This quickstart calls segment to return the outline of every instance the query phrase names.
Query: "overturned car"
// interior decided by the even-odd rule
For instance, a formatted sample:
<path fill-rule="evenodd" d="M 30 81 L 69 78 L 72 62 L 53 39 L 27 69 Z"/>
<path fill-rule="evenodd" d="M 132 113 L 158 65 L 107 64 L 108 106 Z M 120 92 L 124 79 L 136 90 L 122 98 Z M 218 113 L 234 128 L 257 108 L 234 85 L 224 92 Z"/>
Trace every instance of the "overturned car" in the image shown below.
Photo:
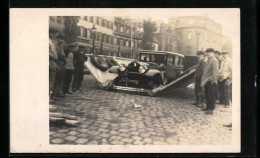
<path fill-rule="evenodd" d="M 181 77 L 187 80 L 187 76 L 189 82 L 186 82 L 186 86 L 191 83 L 193 79 L 194 71 L 190 71 L 191 69 L 187 72 L 183 72 L 183 62 L 184 56 L 180 54 L 171 52 L 153 51 L 141 51 L 139 55 L 140 60 L 129 59 L 116 57 L 106 56 L 102 56 L 86 55 L 86 60 L 85 65 L 93 76 L 95 77 L 102 88 L 109 90 L 122 90 L 148 93 L 149 95 L 153 96 L 163 90 L 164 88 L 170 90 L 167 86 Z"/>

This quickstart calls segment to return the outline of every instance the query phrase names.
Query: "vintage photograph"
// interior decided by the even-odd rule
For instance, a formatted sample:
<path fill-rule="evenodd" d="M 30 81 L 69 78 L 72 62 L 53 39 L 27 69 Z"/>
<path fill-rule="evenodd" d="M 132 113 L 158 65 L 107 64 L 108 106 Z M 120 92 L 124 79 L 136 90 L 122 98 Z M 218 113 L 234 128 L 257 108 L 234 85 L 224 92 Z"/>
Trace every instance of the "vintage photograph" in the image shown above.
<path fill-rule="evenodd" d="M 236 8 L 111 8 L 33 8 L 11 8 L 10 13 L 10 84 L 10 148 L 10 152 L 15 153 L 31 152 L 36 153 L 236 153 L 241 151 L 240 68 L 240 10 Z"/>
<path fill-rule="evenodd" d="M 124 16 L 89 16 L 49 16 L 49 140 L 49 144 L 76 145 L 230 145 L 232 141 L 232 68 L 232 38 L 227 32 L 226 24 L 222 22 L 222 17 L 206 15 L 196 16 L 189 16 L 153 17 L 153 15 L 140 17 Z"/>

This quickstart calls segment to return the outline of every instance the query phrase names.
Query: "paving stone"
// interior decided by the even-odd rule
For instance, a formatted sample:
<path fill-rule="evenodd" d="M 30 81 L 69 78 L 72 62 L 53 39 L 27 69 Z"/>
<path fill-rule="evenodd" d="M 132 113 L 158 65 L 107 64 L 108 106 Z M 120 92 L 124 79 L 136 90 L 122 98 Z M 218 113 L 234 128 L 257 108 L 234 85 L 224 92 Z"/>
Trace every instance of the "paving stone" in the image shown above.
<path fill-rule="evenodd" d="M 78 138 L 80 139 L 76 140 L 76 143 L 83 144 L 87 142 L 89 140 L 84 138 Z"/>
<path fill-rule="evenodd" d="M 104 138 L 108 138 L 110 135 L 107 133 L 102 133 L 98 136 L 100 136 Z"/>
<path fill-rule="evenodd" d="M 59 138 L 54 138 L 56 139 L 52 139 L 51 142 L 52 143 L 57 144 L 61 144 L 65 141 Z"/>
<path fill-rule="evenodd" d="M 96 145 L 100 144 L 96 141 L 91 141 L 87 143 L 90 145 Z"/>
<path fill-rule="evenodd" d="M 80 133 L 82 134 L 78 134 L 77 136 L 83 138 L 87 137 L 89 135 L 86 133 Z"/>
<path fill-rule="evenodd" d="M 68 136 L 64 138 L 67 140 L 72 141 L 73 141 L 78 138 L 74 136 Z"/>
<path fill-rule="evenodd" d="M 142 138 L 138 136 L 133 136 L 132 138 L 138 141 L 139 140 L 143 139 Z"/>
<path fill-rule="evenodd" d="M 109 132 L 111 135 L 116 135 L 120 132 L 116 131 L 113 130 Z"/>
<path fill-rule="evenodd" d="M 66 129 L 61 129 L 56 132 L 63 133 L 68 132 L 70 130 Z"/>
<path fill-rule="evenodd" d="M 51 136 L 54 138 L 63 138 L 67 136 L 67 134 L 63 133 L 55 133 L 55 134 Z"/>
<path fill-rule="evenodd" d="M 128 143 L 134 142 L 133 141 L 133 139 L 127 138 L 123 138 L 122 141 Z"/>
<path fill-rule="evenodd" d="M 150 144 L 151 142 L 152 144 L 152 139 L 148 138 L 144 138 L 143 141 Z"/>
<path fill-rule="evenodd" d="M 75 131 L 71 131 L 67 134 L 72 135 L 77 135 L 79 133 Z"/>
<path fill-rule="evenodd" d="M 136 141 L 135 140 L 133 144 L 136 145 L 143 145 L 144 143 L 144 142 L 137 140 Z"/>

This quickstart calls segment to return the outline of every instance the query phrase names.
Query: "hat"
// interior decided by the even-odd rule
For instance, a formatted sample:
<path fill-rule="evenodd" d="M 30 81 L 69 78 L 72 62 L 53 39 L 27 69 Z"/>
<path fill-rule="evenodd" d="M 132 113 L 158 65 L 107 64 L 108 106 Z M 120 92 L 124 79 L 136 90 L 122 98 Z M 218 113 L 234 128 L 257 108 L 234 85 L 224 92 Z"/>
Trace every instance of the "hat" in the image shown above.
<path fill-rule="evenodd" d="M 64 38 L 65 37 L 63 33 L 59 32 L 56 34 L 57 39 L 58 38 Z"/>
<path fill-rule="evenodd" d="M 197 51 L 197 55 L 204 55 L 204 51 Z"/>
<path fill-rule="evenodd" d="M 72 43 L 68 45 L 69 48 L 76 47 L 77 47 L 77 43 Z"/>
<path fill-rule="evenodd" d="M 215 51 L 214 53 L 220 55 L 221 53 L 219 51 Z"/>
<path fill-rule="evenodd" d="M 209 48 L 204 52 L 208 53 L 211 52 L 215 52 L 213 48 Z"/>
<path fill-rule="evenodd" d="M 224 50 L 223 49 L 222 54 L 229 54 L 229 51 L 228 50 Z"/>

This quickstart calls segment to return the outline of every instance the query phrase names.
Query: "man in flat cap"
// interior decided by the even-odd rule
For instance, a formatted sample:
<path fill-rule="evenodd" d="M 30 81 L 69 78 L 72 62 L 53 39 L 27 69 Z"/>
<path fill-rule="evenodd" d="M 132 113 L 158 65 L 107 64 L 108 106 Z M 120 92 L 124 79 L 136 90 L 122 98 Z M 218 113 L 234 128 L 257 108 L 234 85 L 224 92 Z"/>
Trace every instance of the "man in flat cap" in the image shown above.
<path fill-rule="evenodd" d="M 222 104 L 223 104 L 224 100 L 223 102 L 223 98 L 220 94 L 221 88 L 220 87 L 219 80 L 217 86 L 216 100 L 220 101 L 217 103 Z M 220 70 L 221 62 L 223 59 L 221 52 L 217 51 L 215 51 L 215 56 L 219 63 L 219 68 Z"/>
<path fill-rule="evenodd" d="M 56 78 L 55 78 L 53 94 L 53 98 L 59 97 L 63 98 L 65 97 L 62 92 L 62 88 L 64 79 L 64 75 L 65 69 L 66 59 L 65 54 L 63 49 L 64 37 L 63 33 L 59 32 L 56 34 L 57 42 L 56 41 L 55 45 L 57 52 L 58 55 L 57 64 L 59 68 L 59 69 L 56 73 Z"/>
<path fill-rule="evenodd" d="M 198 107 L 203 107 L 202 103 L 204 98 L 204 91 L 202 86 L 201 85 L 201 79 L 203 72 L 206 62 L 204 59 L 204 52 L 202 51 L 197 51 L 198 62 L 195 73 L 195 86 L 194 91 L 196 99 L 196 102 L 192 104 L 195 105 Z"/>
<path fill-rule="evenodd" d="M 223 98 L 223 102 L 221 104 L 225 105 L 223 106 L 228 108 L 230 99 L 229 93 L 230 95 L 229 90 L 230 88 L 228 86 L 227 81 L 232 75 L 232 70 L 231 61 L 227 54 L 229 54 L 229 52 L 225 50 L 221 52 L 223 53 L 222 54 L 223 60 L 222 60 L 219 72 L 219 77 L 220 91 L 220 97 Z"/>
<path fill-rule="evenodd" d="M 79 51 L 74 51 L 74 68 L 75 66 L 74 72 L 74 76 L 72 84 L 72 91 L 77 92 L 78 92 L 82 91 L 81 86 L 82 83 L 84 78 L 84 69 L 85 65 L 84 67 L 85 58 L 84 49 L 83 47 L 79 47 L 78 50 Z"/>
<path fill-rule="evenodd" d="M 212 114 L 214 109 L 215 109 L 216 95 L 216 88 L 218 79 L 219 65 L 218 60 L 215 58 L 214 53 L 214 49 L 212 48 L 208 48 L 205 52 L 207 53 L 208 57 L 208 59 L 205 65 L 204 71 L 201 80 L 201 86 L 204 86 L 205 97 L 206 101 L 206 108 L 205 108 L 201 110 L 205 110 L 205 113 L 208 114 Z"/>

